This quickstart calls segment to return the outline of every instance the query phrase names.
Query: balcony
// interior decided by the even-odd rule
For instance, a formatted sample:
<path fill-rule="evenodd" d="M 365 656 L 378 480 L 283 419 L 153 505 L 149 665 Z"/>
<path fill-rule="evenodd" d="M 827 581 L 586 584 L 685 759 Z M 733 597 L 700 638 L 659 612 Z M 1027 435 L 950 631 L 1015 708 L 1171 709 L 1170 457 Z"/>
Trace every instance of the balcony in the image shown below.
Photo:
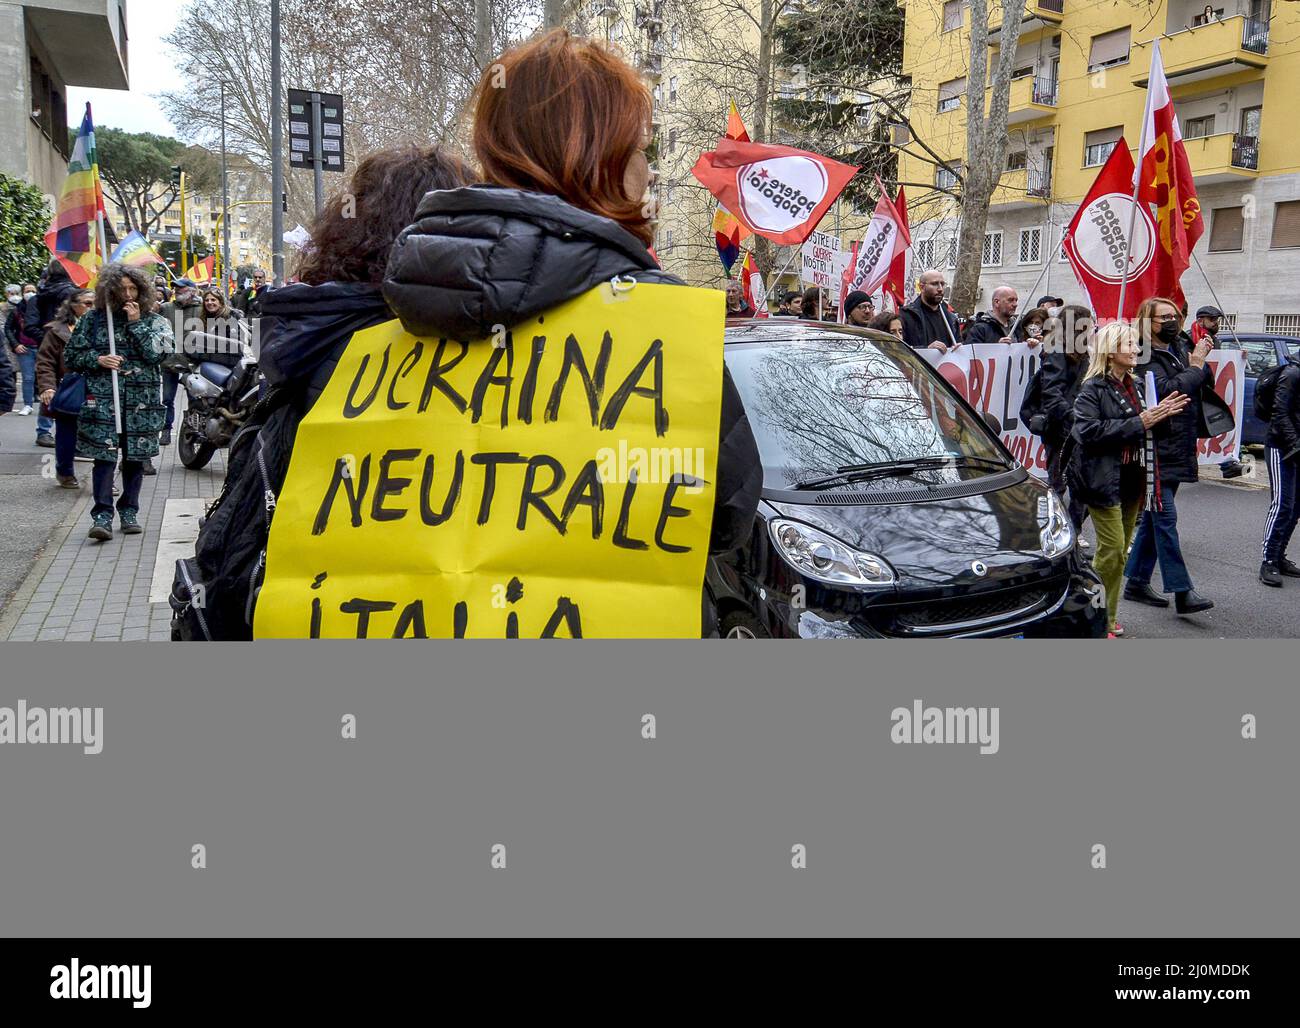
<path fill-rule="evenodd" d="M 1058 85 L 1057 81 L 1048 77 L 1036 77 L 1026 76 L 1010 82 L 1010 90 L 1007 123 L 1011 125 L 1035 121 L 1053 115 L 1057 106 Z"/>
<path fill-rule="evenodd" d="M 47 52 L 54 72 L 66 85 L 124 90 L 129 87 L 125 39 L 118 42 L 124 31 L 116 0 L 62 0 L 57 3 L 30 2 L 22 5 L 29 24 Z"/>
<path fill-rule="evenodd" d="M 1256 138 L 1230 132 L 1183 140 L 1195 181 L 1198 185 L 1250 181 L 1258 176 L 1258 142 Z"/>
<path fill-rule="evenodd" d="M 1006 210 L 1042 207 L 1047 205 L 1051 191 L 1050 181 L 1051 175 L 1050 168 L 1035 167 L 1010 170 L 1004 172 L 990 200 L 990 206 Z"/>
<path fill-rule="evenodd" d="M 1267 19 L 1238 15 L 1175 32 L 1164 38 L 1161 49 L 1166 77 L 1172 86 L 1252 70 L 1262 70 L 1268 65 L 1268 40 L 1269 28 Z M 1133 85 L 1146 87 L 1149 75 L 1150 55 L 1143 44 L 1141 54 L 1134 52 L 1132 78 Z"/>
<path fill-rule="evenodd" d="M 1064 0 L 1027 0 L 1021 23 L 1021 41 L 1028 41 L 1036 31 L 1048 28 L 1055 29 L 1059 28 L 1063 20 Z M 1000 44 L 1002 14 L 1000 10 L 995 14 L 991 14 L 988 32 L 989 44 L 995 46 Z"/>

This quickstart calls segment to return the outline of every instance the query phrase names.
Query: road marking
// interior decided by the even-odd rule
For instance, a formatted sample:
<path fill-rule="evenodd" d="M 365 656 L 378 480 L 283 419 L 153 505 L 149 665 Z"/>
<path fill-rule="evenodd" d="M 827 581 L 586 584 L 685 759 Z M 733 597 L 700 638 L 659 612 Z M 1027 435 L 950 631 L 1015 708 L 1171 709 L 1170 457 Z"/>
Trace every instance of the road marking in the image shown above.
<path fill-rule="evenodd" d="M 162 526 L 157 549 L 149 597 L 149 604 L 166 603 L 170 594 L 175 572 L 175 560 L 193 556 L 199 529 L 199 522 L 210 500 L 202 498 L 170 498 L 165 501 Z"/>

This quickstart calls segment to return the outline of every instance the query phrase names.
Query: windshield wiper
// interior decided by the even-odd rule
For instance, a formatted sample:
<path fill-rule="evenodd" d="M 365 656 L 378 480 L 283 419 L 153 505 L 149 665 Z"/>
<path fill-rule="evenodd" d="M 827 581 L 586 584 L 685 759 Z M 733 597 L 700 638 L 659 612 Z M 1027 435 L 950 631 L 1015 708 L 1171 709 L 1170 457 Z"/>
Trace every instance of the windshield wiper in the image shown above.
<path fill-rule="evenodd" d="M 995 459 L 959 455 L 922 457 L 903 460 L 850 465 L 838 468 L 835 474 L 796 483 L 790 488 L 797 491 L 817 489 L 840 483 L 863 482 L 878 478 L 903 476 L 917 471 L 949 467 L 981 467 L 985 466 L 1006 469 L 1008 465 Z"/>

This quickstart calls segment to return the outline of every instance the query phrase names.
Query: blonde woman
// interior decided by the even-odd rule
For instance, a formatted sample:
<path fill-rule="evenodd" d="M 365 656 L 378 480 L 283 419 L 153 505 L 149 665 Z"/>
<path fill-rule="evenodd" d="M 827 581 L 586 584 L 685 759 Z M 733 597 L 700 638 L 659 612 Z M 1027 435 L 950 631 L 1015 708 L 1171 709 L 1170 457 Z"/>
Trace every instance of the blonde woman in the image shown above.
<path fill-rule="evenodd" d="M 1144 409 L 1141 387 L 1132 375 L 1141 351 L 1139 332 L 1133 325 L 1116 322 L 1104 326 L 1097 333 L 1089 365 L 1075 401 L 1072 435 L 1076 443 L 1070 466 L 1070 488 L 1088 508 L 1096 530 L 1097 546 L 1093 564 L 1105 587 L 1110 638 L 1124 634 L 1117 615 L 1124 563 L 1139 514 L 1148 498 L 1159 494 L 1150 479 L 1155 473 L 1154 445 L 1150 430 L 1159 423 L 1181 412 L 1188 404 L 1187 396 L 1173 391 L 1153 407 Z"/>

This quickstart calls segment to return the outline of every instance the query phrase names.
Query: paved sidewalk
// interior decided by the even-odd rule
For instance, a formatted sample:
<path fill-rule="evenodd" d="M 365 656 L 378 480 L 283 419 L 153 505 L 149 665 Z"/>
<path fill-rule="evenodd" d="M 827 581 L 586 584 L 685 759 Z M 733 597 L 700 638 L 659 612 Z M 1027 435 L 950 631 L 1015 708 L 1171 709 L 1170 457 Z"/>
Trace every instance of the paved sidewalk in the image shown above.
<path fill-rule="evenodd" d="M 150 592 L 168 498 L 212 499 L 219 493 L 224 477 L 226 451 L 219 451 L 204 470 L 191 472 L 178 462 L 174 443 L 153 460 L 159 474 L 145 478 L 141 493 L 140 521 L 146 528 L 142 535 L 123 536 L 115 518 L 113 540 L 100 543 L 86 538 L 91 524 L 90 464 L 78 461 L 75 472 L 82 481 L 82 496 L 64 519 L 28 575 L 0 614 L 0 640 L 169 640 L 171 611 L 166 601 L 150 604 Z M 184 404 L 178 395 L 178 409 Z"/>

